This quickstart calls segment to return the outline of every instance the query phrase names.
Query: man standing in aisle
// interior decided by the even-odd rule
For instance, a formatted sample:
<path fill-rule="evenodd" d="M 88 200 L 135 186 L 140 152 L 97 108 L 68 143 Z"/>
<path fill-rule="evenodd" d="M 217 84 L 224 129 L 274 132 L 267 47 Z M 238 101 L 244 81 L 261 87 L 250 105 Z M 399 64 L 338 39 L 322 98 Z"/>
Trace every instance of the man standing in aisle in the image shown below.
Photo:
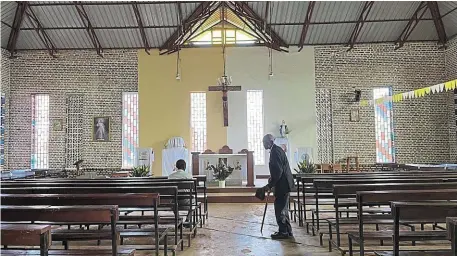
<path fill-rule="evenodd" d="M 274 189 L 275 200 L 274 204 L 276 220 L 280 230 L 270 236 L 274 239 L 285 239 L 293 237 L 292 227 L 291 226 L 289 216 L 289 194 L 294 187 L 293 177 L 290 168 L 288 160 L 286 155 L 282 148 L 274 144 L 275 136 L 268 134 L 263 137 L 263 144 L 266 150 L 270 150 L 269 166 L 270 174 L 270 178 L 268 184 L 264 187 L 268 191 Z"/>

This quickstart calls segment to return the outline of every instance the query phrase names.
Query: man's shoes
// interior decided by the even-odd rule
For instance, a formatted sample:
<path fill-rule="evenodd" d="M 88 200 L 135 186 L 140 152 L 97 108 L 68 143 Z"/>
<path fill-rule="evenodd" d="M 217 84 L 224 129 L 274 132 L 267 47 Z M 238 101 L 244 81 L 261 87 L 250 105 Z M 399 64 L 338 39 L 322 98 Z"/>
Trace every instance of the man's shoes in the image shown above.
<path fill-rule="evenodd" d="M 293 233 L 290 233 L 288 234 L 290 238 L 293 238 L 294 237 Z"/>
<path fill-rule="evenodd" d="M 291 237 L 288 233 L 284 234 L 282 233 L 276 232 L 272 234 L 271 237 L 273 239 L 278 240 L 283 239 L 287 239 Z"/>

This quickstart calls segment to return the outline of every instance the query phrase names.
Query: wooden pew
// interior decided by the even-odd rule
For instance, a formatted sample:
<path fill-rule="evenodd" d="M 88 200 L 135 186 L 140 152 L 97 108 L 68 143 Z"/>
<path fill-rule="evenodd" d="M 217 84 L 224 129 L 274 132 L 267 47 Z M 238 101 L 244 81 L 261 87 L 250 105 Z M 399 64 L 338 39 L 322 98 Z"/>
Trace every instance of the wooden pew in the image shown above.
<path fill-rule="evenodd" d="M 159 211 L 171 211 L 175 213 L 173 219 L 161 218 L 159 224 L 170 224 L 174 225 L 175 247 L 180 245 L 183 250 L 183 240 L 177 238 L 182 236 L 182 228 L 183 222 L 179 217 L 178 208 L 179 210 L 178 201 L 178 189 L 187 189 L 192 190 L 193 186 L 193 182 L 183 182 L 176 186 L 169 186 L 170 183 L 158 183 L 153 185 L 140 187 L 136 186 L 110 187 L 34 187 L 6 188 L 2 187 L 0 191 L 3 194 L 88 194 L 111 193 L 159 193 L 161 202 L 165 202 L 167 201 L 170 203 L 160 203 L 165 207 L 159 207 Z M 174 185 L 179 184 L 175 182 Z"/>
<path fill-rule="evenodd" d="M 329 235 L 332 236 L 332 226 L 334 226 L 337 239 L 336 244 L 330 238 L 329 242 L 329 248 L 331 251 L 332 241 L 339 249 L 341 244 L 340 241 L 340 227 L 343 225 L 359 224 L 357 219 L 345 219 L 342 224 L 339 217 L 340 207 L 358 207 L 358 201 L 348 201 L 349 198 L 355 198 L 358 193 L 362 191 L 374 191 L 397 190 L 419 190 L 448 189 L 452 189 L 457 188 L 457 182 L 444 182 L 442 183 L 394 183 L 362 184 L 337 184 L 333 185 L 333 192 L 335 199 L 334 203 L 335 219 L 327 219 L 329 227 Z M 369 206 L 378 205 L 390 205 L 390 202 L 380 202 L 378 203 L 373 203 Z M 364 201 L 364 205 L 370 204 L 365 202 Z M 354 211 L 358 213 L 358 209 Z"/>
<path fill-rule="evenodd" d="M 203 224 L 205 224 L 205 217 L 207 221 L 209 215 L 208 214 L 208 206 L 207 187 L 207 176 L 205 175 L 194 175 L 193 178 L 197 180 L 197 190 L 198 192 L 203 191 L 203 193 L 202 197 L 198 196 L 198 199 L 202 198 L 202 199 L 204 206 L 204 213 Z"/>
<path fill-rule="evenodd" d="M 315 215 L 315 225 L 312 226 L 314 235 L 314 230 L 318 231 L 320 227 L 319 206 L 319 202 L 322 198 L 319 191 L 328 192 L 332 192 L 333 188 L 333 185 L 340 184 L 377 184 L 400 183 L 428 183 L 451 182 L 457 182 L 457 177 L 445 178 L 441 178 L 407 178 L 379 179 L 361 179 L 339 180 L 329 180 L 325 179 L 321 180 L 314 180 L 313 184 L 315 192 L 314 199 L 315 208 L 315 212 L 313 216 Z M 328 194 L 328 198 L 330 198 L 330 201 L 333 201 L 333 194 Z M 306 201 L 304 201 L 304 205 L 306 205 Z"/>
<path fill-rule="evenodd" d="M 457 217 L 457 202 L 437 202 L 430 201 L 426 202 L 392 202 L 391 205 L 394 224 L 393 243 L 393 252 L 388 251 L 386 252 L 374 252 L 379 256 L 398 256 L 402 255 L 415 256 L 423 255 L 444 256 L 451 256 L 452 252 L 451 250 L 435 252 L 430 251 L 422 252 L 418 251 L 400 252 L 399 242 L 403 239 L 399 226 L 401 221 L 424 220 L 428 220 L 431 222 L 446 222 L 446 216 L 451 217 Z"/>
<path fill-rule="evenodd" d="M 296 186 L 298 193 L 297 199 L 293 199 L 294 207 L 293 212 L 294 222 L 298 216 L 300 226 L 303 226 L 304 222 L 306 222 L 306 211 L 307 213 L 306 204 L 307 206 L 306 197 L 312 193 L 316 193 L 313 184 L 314 180 L 328 179 L 335 180 L 343 179 L 341 180 L 356 179 L 402 179 L 425 178 L 432 177 L 430 178 L 443 177 L 457 177 L 457 172 L 446 171 L 444 172 L 390 172 L 360 173 L 330 174 L 294 174 L 296 181 Z M 308 230 L 308 224 L 307 226 L 307 232 Z"/>
<path fill-rule="evenodd" d="M 410 201 L 433 200 L 457 200 L 457 189 L 441 189 L 423 190 L 420 189 L 416 190 L 410 190 L 364 191 L 357 192 L 358 216 L 364 216 L 364 206 L 383 205 L 390 205 L 390 201 Z M 349 255 L 353 256 L 352 247 L 352 242 L 355 241 L 359 243 L 360 251 L 360 255 L 365 255 L 364 242 L 367 240 L 387 240 L 392 238 L 392 231 L 374 232 L 364 232 L 364 224 L 365 218 L 359 218 L 358 231 L 348 232 L 349 244 Z M 402 232 L 403 241 L 411 241 L 431 239 L 432 240 L 444 239 L 446 235 L 445 231 L 428 231 L 426 232 Z"/>
<path fill-rule="evenodd" d="M 40 246 L 40 255 L 43 256 L 48 255 L 48 251 L 51 244 L 51 225 L 43 225 L 21 224 L 1 224 L 0 231 L 1 229 L 1 245 L 6 246 Z"/>
<path fill-rule="evenodd" d="M 119 217 L 119 211 L 117 205 L 77 206 L 48 206 L 44 205 L 40 206 L 14 206 L 0 205 L 1 215 L 1 221 L 18 222 L 28 221 L 35 222 L 39 221 L 52 222 L 77 223 L 93 223 L 110 225 L 111 229 L 110 232 L 104 231 L 105 230 L 99 231 L 91 230 L 84 233 L 81 231 L 78 233 L 83 233 L 82 235 L 78 234 L 68 234 L 61 233 L 63 241 L 74 239 L 86 239 L 90 240 L 105 239 L 111 239 L 112 245 L 111 253 L 116 256 L 118 253 L 117 243 L 118 245 L 118 234 L 115 227 Z M 91 234 L 90 238 L 86 237 Z"/>
<path fill-rule="evenodd" d="M 446 220 L 447 237 L 451 242 L 452 249 L 451 250 L 453 254 L 451 255 L 456 256 L 457 256 L 457 218 L 453 217 L 448 217 Z"/>
<path fill-rule="evenodd" d="M 199 222 L 202 227 L 202 215 L 201 204 L 197 202 L 197 179 L 190 180 L 188 179 L 150 179 L 146 181 L 143 179 L 136 181 L 131 181 L 128 179 L 122 182 L 117 182 L 106 179 L 101 182 L 84 182 L 72 180 L 73 181 L 57 182 L 38 182 L 32 183 L 34 187 L 122 187 L 129 186 L 136 187 L 155 186 L 153 187 L 168 186 L 178 186 L 179 191 L 178 195 L 178 199 L 189 199 L 191 203 L 189 206 L 179 206 L 179 211 L 192 211 L 191 218 L 191 226 L 190 231 L 195 235 L 197 231 L 196 228 Z M 7 182 L 9 183 L 2 184 L 4 188 L 23 187 L 27 185 L 31 185 L 30 183 L 14 182 Z"/>
<path fill-rule="evenodd" d="M 142 230 L 124 230 L 120 231 L 121 238 L 131 236 L 153 236 L 155 244 L 154 249 L 158 255 L 160 241 L 164 241 L 164 245 L 165 255 L 168 246 L 167 241 L 167 236 L 168 228 L 159 229 L 158 205 L 160 204 L 160 197 L 158 193 L 129 193 L 125 194 L 117 193 L 108 193 L 106 194 L 0 194 L 2 205 L 51 205 L 55 206 L 76 205 L 117 205 L 121 211 L 126 208 L 133 209 L 139 211 L 152 209 L 154 213 L 153 216 L 142 216 L 147 218 L 128 218 L 124 216 L 120 216 L 117 225 L 137 224 L 153 224 L 154 228 L 150 231 Z M 172 248 L 173 253 L 176 248 Z"/>
<path fill-rule="evenodd" d="M 46 179 L 24 180 L 19 181 L 2 183 L 4 187 L 41 186 L 53 187 L 66 186 L 72 187 L 85 186 L 124 186 L 128 185 L 143 186 L 150 185 L 150 183 L 164 183 L 171 182 L 170 186 L 177 185 L 173 183 L 180 182 L 187 183 L 191 181 L 195 184 L 192 191 L 195 197 L 191 209 L 194 213 L 193 215 L 194 219 L 194 226 L 200 223 L 200 227 L 202 227 L 203 217 L 201 203 L 197 201 L 198 196 L 198 186 L 201 188 L 203 187 L 198 185 L 203 180 L 204 201 L 206 197 L 206 203 L 205 208 L 207 213 L 206 181 L 206 176 L 203 175 L 193 179 L 169 179 L 165 176 L 121 179 Z M 193 228 L 192 229 L 195 233 L 197 229 Z M 198 222 L 197 218 L 198 215 Z"/>

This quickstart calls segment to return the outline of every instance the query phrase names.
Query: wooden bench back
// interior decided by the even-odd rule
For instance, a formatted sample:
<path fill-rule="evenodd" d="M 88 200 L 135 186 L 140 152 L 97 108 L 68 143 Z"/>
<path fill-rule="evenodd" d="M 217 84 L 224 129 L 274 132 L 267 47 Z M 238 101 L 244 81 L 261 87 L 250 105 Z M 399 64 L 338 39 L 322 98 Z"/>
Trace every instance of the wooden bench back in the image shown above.
<path fill-rule="evenodd" d="M 2 187 L 6 188 L 21 187 L 27 186 L 32 187 L 128 187 L 126 186 L 133 187 L 150 187 L 148 186 L 154 187 L 175 186 L 179 189 L 194 189 L 195 185 L 194 181 L 175 181 L 167 180 L 160 182 L 105 182 L 97 183 L 93 182 L 85 183 L 79 182 L 75 183 L 69 182 L 71 183 L 65 182 L 50 182 L 44 183 L 40 182 L 36 183 L 32 183 L 12 182 L 5 184 L 2 183 Z"/>
<path fill-rule="evenodd" d="M 389 176 L 398 175 L 396 176 L 407 175 L 426 175 L 442 173 L 443 174 L 451 174 L 456 172 L 454 171 L 447 170 L 429 171 L 420 171 L 416 171 L 396 172 L 392 171 L 386 172 L 387 171 L 381 172 L 373 172 L 339 173 L 332 174 L 326 173 L 327 174 L 316 173 L 310 173 L 312 174 L 304 173 L 294 173 L 293 176 L 296 177 L 336 177 L 343 176 L 341 177 L 350 176 L 380 176 L 384 175 Z"/>
<path fill-rule="evenodd" d="M 112 223 L 113 219 L 117 221 L 119 217 L 118 205 L 100 205 L 92 206 L 94 205 L 74 206 L 51 206 L 47 205 L 37 206 L 14 206 L 2 205 L 0 208 L 2 221 L 45 221 L 56 222 L 95 223 Z"/>
<path fill-rule="evenodd" d="M 427 201 L 425 202 L 392 202 L 391 205 L 392 211 L 392 215 L 394 222 L 393 247 L 393 255 L 397 256 L 400 255 L 400 222 L 407 220 L 414 220 L 435 222 L 445 222 L 447 217 L 457 217 L 457 202 L 447 202 Z"/>
<path fill-rule="evenodd" d="M 435 189 L 448 189 L 457 188 L 457 182 L 433 182 L 434 180 L 429 181 L 431 182 L 419 183 L 389 183 L 367 184 L 337 184 L 333 185 L 333 193 L 336 197 L 340 197 L 354 196 L 360 191 L 374 191 L 397 190 L 417 190 L 424 189 L 428 190 Z"/>
<path fill-rule="evenodd" d="M 457 202 L 439 202 L 435 201 L 413 202 L 401 202 L 395 201 L 391 203 L 391 205 L 393 218 L 397 221 L 406 220 L 428 220 L 436 222 L 445 222 L 447 217 L 457 217 Z"/>
<path fill-rule="evenodd" d="M 437 177 L 431 178 L 408 178 L 396 179 L 398 178 L 390 179 L 360 179 L 338 180 L 315 180 L 313 183 L 314 188 L 319 189 L 326 189 L 328 190 L 333 189 L 333 185 L 340 184 L 378 184 L 385 183 L 383 184 L 392 183 L 429 183 L 452 182 L 457 182 L 457 177 L 453 178 L 443 178 Z"/>
<path fill-rule="evenodd" d="M 417 190 L 397 190 L 375 191 L 363 191 L 357 192 L 357 197 L 358 207 L 375 204 L 378 205 L 390 205 L 390 202 L 395 201 L 411 201 L 444 200 L 457 200 L 457 187 L 454 187 L 454 189 L 438 189 L 426 190 L 417 188 Z"/>
<path fill-rule="evenodd" d="M 177 186 L 162 186 L 134 187 L 124 186 L 126 187 L 32 187 L 10 188 L 1 188 L 1 193 L 4 194 L 87 194 L 110 193 L 159 193 L 161 199 L 172 199 L 176 200 L 178 195 L 178 190 Z"/>
<path fill-rule="evenodd" d="M 154 205 L 154 201 L 159 202 L 159 193 L 105 193 L 103 194 L 0 194 L 2 205 L 52 205 L 56 206 L 67 205 L 117 205 L 120 207 L 150 207 Z"/>

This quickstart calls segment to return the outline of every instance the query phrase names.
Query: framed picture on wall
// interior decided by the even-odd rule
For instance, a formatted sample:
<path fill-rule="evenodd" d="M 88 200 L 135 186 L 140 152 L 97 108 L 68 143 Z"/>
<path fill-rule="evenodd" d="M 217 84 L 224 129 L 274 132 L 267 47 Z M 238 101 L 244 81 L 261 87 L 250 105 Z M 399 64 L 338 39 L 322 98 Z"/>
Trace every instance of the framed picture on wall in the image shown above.
<path fill-rule="evenodd" d="M 94 117 L 93 122 L 93 139 L 94 141 L 105 142 L 110 140 L 110 117 Z"/>
<path fill-rule="evenodd" d="M 350 121 L 353 122 L 358 122 L 360 121 L 359 110 L 360 109 L 351 109 L 350 114 Z"/>
<path fill-rule="evenodd" d="M 63 123 L 62 119 L 57 119 L 52 122 L 53 131 L 62 131 Z"/>

